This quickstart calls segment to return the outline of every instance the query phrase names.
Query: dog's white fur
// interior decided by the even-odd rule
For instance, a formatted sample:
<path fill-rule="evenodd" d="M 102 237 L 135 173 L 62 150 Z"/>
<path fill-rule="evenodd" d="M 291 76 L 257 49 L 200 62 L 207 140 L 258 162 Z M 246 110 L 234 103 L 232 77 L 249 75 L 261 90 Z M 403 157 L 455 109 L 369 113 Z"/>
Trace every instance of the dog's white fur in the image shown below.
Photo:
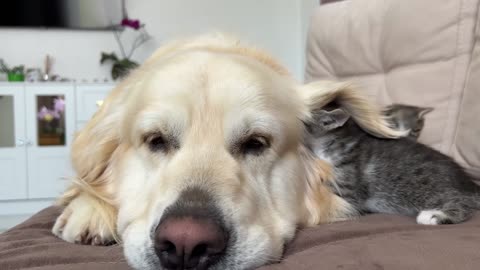
<path fill-rule="evenodd" d="M 348 218 L 353 211 L 345 201 L 331 193 L 322 183 L 328 179 L 329 167 L 323 162 L 314 158 L 304 144 L 306 134 L 304 125 L 310 121 L 311 112 L 334 100 L 340 103 L 365 130 L 382 137 L 395 137 L 403 135 L 389 128 L 377 109 L 358 94 L 348 83 L 318 82 L 306 85 L 298 85 L 279 64 L 266 54 L 252 48 L 242 46 L 236 39 L 222 35 L 209 35 L 192 40 L 172 43 L 161 48 L 142 66 L 116 87 L 93 118 L 77 136 L 73 144 L 72 158 L 78 177 L 60 200 L 66 207 L 52 231 L 66 241 L 99 244 L 114 240 L 123 241 L 126 258 L 133 267 L 140 269 L 159 269 L 160 263 L 154 252 L 151 234 L 158 223 L 165 209 L 176 201 L 181 191 L 193 186 L 200 187 L 213 194 L 225 217 L 234 229 L 237 239 L 215 269 L 238 269 L 253 268 L 281 258 L 284 244 L 291 240 L 299 226 L 309 226 Z M 252 134 L 260 134 L 270 140 L 270 147 L 259 155 L 244 155 L 233 150 L 240 140 Z M 163 152 L 153 152 L 145 145 L 144 135 L 152 132 L 160 132 L 179 141 L 178 148 Z"/>

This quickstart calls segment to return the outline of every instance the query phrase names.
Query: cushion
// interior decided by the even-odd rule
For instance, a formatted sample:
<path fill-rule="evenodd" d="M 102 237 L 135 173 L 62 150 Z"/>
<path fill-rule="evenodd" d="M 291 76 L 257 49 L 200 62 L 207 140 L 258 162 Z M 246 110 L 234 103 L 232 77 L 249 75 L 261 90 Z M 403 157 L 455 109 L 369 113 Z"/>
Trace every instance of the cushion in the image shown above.
<path fill-rule="evenodd" d="M 434 226 L 417 225 L 412 217 L 376 214 L 362 217 L 356 220 L 322 225 L 316 227 L 301 230 L 293 242 L 286 247 L 285 257 L 280 263 L 268 265 L 260 268 L 262 270 L 280 270 L 293 269 L 297 270 L 326 269 L 358 270 L 387 269 L 409 270 L 422 269 L 428 270 L 433 269 L 472 270 L 480 269 L 480 250 L 477 245 L 480 241 L 480 214 L 475 215 L 473 219 L 461 224 Z M 0 270 L 19 269 L 46 270 L 47 269 L 88 270 L 130 269 L 124 259 L 121 245 L 102 247 L 71 244 L 56 238 L 50 231 L 56 218 L 60 212 L 59 208 L 51 207 L 42 211 L 23 223 L 0 235 Z"/>

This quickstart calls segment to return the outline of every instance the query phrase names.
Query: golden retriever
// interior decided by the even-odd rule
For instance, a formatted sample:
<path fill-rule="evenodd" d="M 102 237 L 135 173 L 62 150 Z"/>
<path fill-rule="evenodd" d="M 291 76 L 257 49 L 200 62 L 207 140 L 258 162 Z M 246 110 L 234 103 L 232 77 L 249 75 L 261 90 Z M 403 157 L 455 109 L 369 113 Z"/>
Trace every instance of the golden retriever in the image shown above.
<path fill-rule="evenodd" d="M 54 225 L 53 233 L 66 241 L 100 246 L 114 240 L 123 242 L 125 255 L 130 265 L 137 269 L 251 269 L 280 259 L 285 245 L 294 237 L 297 228 L 350 218 L 353 209 L 342 199 L 334 195 L 322 183 L 329 173 L 326 164 L 313 157 L 305 142 L 307 135 L 305 126 L 311 119 L 311 113 L 334 100 L 343 106 L 364 129 L 379 136 L 394 138 L 403 134 L 390 128 L 377 109 L 346 83 L 321 82 L 299 85 L 280 64 L 261 51 L 240 44 L 236 39 L 219 34 L 213 34 L 182 42 L 174 42 L 164 46 L 113 90 L 99 110 L 73 141 L 72 158 L 77 177 L 61 199 L 65 209 Z"/>

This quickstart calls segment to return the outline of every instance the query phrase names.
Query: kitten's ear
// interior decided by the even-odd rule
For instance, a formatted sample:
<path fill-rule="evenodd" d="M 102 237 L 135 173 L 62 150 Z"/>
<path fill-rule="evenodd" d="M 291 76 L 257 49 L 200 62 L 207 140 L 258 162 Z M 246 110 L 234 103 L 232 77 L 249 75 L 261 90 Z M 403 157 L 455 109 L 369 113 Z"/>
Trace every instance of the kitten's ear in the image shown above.
<path fill-rule="evenodd" d="M 314 135 L 319 135 L 323 133 L 340 127 L 344 125 L 350 117 L 344 110 L 340 109 L 336 109 L 331 111 L 321 110 L 313 112 L 313 121 L 310 125 L 310 132 Z"/>
<path fill-rule="evenodd" d="M 425 108 L 419 108 L 418 114 L 420 119 L 421 118 L 424 117 L 426 114 L 434 110 L 435 109 L 431 107 L 427 107 Z"/>
<path fill-rule="evenodd" d="M 332 130 L 342 126 L 346 123 L 350 116 L 343 110 L 341 109 L 335 109 L 331 111 L 322 110 L 313 113 L 314 123 L 312 124 L 318 126 L 322 129 L 326 131 Z"/>
<path fill-rule="evenodd" d="M 350 117 L 344 110 L 340 109 L 336 109 L 330 112 L 329 113 L 334 120 L 335 120 L 336 126 L 335 128 L 341 127 L 342 126 L 347 122 Z"/>

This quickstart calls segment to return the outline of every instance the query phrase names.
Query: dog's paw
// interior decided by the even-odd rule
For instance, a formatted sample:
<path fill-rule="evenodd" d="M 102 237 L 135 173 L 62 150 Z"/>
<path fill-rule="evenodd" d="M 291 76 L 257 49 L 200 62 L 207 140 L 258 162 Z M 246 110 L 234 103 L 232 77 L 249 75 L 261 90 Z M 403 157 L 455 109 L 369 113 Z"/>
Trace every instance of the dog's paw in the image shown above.
<path fill-rule="evenodd" d="M 89 245 L 108 245 L 114 243 L 114 236 L 112 231 L 97 210 L 93 201 L 86 196 L 79 196 L 70 202 L 61 215 L 57 219 L 52 229 L 52 233 L 65 241 L 73 243 Z"/>

